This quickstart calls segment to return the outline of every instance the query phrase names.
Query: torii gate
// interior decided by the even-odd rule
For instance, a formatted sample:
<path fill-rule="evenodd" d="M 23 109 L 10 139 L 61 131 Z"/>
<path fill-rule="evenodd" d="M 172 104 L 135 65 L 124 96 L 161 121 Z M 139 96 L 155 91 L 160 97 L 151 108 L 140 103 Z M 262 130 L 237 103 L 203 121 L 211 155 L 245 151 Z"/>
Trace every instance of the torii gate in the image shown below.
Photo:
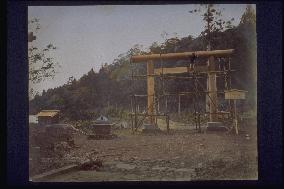
<path fill-rule="evenodd" d="M 193 57 L 204 57 L 208 58 L 207 68 L 204 71 L 208 74 L 207 83 L 208 95 L 210 99 L 210 107 L 209 111 L 210 115 L 210 122 L 214 122 L 217 121 L 217 87 L 216 80 L 215 57 L 227 57 L 231 55 L 234 51 L 234 49 L 227 49 L 225 50 L 201 51 L 191 52 L 175 53 L 161 54 L 139 55 L 131 57 L 131 62 L 136 63 L 143 62 L 147 62 L 147 113 L 150 117 L 150 124 L 154 124 L 154 116 L 150 116 L 154 114 L 154 101 L 153 96 L 155 95 L 154 84 L 154 76 L 162 73 L 166 74 L 170 74 L 185 73 L 193 70 L 191 70 L 187 67 L 161 68 L 154 69 L 154 60 L 176 60 L 187 59 Z"/>

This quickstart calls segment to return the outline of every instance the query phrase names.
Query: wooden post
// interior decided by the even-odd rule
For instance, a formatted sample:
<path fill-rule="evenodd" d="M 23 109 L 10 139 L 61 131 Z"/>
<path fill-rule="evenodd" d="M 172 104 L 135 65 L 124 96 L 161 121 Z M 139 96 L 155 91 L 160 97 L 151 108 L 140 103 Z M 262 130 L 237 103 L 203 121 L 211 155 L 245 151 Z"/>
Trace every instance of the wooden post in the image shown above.
<path fill-rule="evenodd" d="M 180 116 L 181 109 L 181 105 L 180 100 L 181 96 L 179 94 L 178 96 L 178 113 Z"/>
<path fill-rule="evenodd" d="M 134 123 L 135 129 L 137 129 L 137 109 L 136 105 L 137 107 L 136 98 L 134 95 L 134 112 L 135 110 Z"/>
<path fill-rule="evenodd" d="M 208 95 L 210 95 L 208 94 L 210 93 L 206 94 L 205 99 L 205 104 L 206 102 L 205 106 L 205 110 L 206 112 L 210 112 L 210 99 Z M 209 91 L 209 81 L 208 77 L 206 83 L 207 87 L 207 91 Z"/>
<path fill-rule="evenodd" d="M 215 66 L 214 57 L 212 56 L 210 56 L 208 60 L 209 71 L 208 75 L 208 95 L 210 99 L 210 105 L 209 109 L 210 115 L 210 122 L 214 122 L 217 121 L 217 88 L 216 77 L 216 73 L 210 71 L 215 71 Z"/>
<path fill-rule="evenodd" d="M 166 120 L 167 130 L 168 135 L 169 133 L 169 116 L 166 116 Z"/>
<path fill-rule="evenodd" d="M 147 62 L 147 96 L 147 112 L 150 118 L 150 123 L 154 125 L 155 124 L 155 120 L 153 116 L 152 116 L 154 112 L 154 76 L 153 78 L 154 70 L 154 64 L 152 60 L 151 60 Z"/>
<path fill-rule="evenodd" d="M 237 114 L 237 110 L 236 103 L 237 105 L 236 100 L 235 98 L 234 101 L 234 123 L 236 134 L 238 134 L 238 127 Z"/>
<path fill-rule="evenodd" d="M 198 113 L 198 125 L 199 133 L 201 133 L 201 128 L 200 117 L 200 113 Z"/>
<path fill-rule="evenodd" d="M 130 114 L 131 118 L 131 127 L 132 133 L 134 133 L 133 122 L 133 116 L 134 115 Z"/>
<path fill-rule="evenodd" d="M 160 110 L 160 102 L 159 104 L 160 101 L 158 97 L 157 99 L 157 110 L 159 114 Z"/>
<path fill-rule="evenodd" d="M 133 113 L 133 97 L 131 95 L 131 113 Z"/>
<path fill-rule="evenodd" d="M 165 98 L 166 98 L 165 103 L 165 109 L 167 113 L 168 102 L 167 99 L 167 95 Z"/>
<path fill-rule="evenodd" d="M 109 97 L 108 96 L 107 107 L 109 110 L 110 104 Z"/>
<path fill-rule="evenodd" d="M 233 100 L 229 99 L 229 110 L 231 118 L 232 120 L 234 116 L 233 117 L 232 105 L 232 101 Z M 228 80 L 228 89 L 231 89 L 231 77 L 229 77 Z M 231 71 L 231 65 L 229 60 L 228 66 L 228 70 Z"/>

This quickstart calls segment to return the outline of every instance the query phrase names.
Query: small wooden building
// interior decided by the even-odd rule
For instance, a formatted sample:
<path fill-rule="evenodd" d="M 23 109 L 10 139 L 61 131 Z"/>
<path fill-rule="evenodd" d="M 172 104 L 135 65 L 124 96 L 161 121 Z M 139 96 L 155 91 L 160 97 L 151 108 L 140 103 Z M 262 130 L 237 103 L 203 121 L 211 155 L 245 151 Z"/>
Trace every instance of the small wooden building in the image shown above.
<path fill-rule="evenodd" d="M 249 91 L 234 89 L 230 89 L 232 90 L 225 90 L 225 99 L 230 99 L 234 100 L 241 99 L 245 99 L 246 97 L 246 93 Z"/>
<path fill-rule="evenodd" d="M 38 124 L 41 125 L 55 124 L 59 123 L 59 114 L 60 110 L 44 110 L 40 111 L 37 115 L 38 119 Z"/>

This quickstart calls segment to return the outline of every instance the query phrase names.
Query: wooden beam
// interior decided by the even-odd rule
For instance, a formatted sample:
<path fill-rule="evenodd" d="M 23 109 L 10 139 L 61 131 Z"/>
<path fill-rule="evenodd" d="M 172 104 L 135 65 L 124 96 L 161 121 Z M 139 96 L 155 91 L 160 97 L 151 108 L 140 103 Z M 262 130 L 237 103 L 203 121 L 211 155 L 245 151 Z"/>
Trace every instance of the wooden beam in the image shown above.
<path fill-rule="evenodd" d="M 191 70 L 187 67 L 174 67 L 172 68 L 160 68 L 154 69 L 154 74 L 172 74 L 185 73 L 189 71 L 194 71 L 192 70 Z"/>
<path fill-rule="evenodd" d="M 187 52 L 177 53 L 159 54 L 141 55 L 132 56 L 130 60 L 134 63 L 143 62 L 151 60 L 171 60 L 186 59 L 190 58 L 194 56 L 199 57 L 208 57 L 212 56 L 217 57 L 223 57 L 230 56 L 234 51 L 234 49 L 227 49 L 225 50 L 204 51 Z"/>
<path fill-rule="evenodd" d="M 181 67 L 165 68 L 160 68 L 154 69 L 154 73 L 155 75 L 164 74 L 175 74 L 191 72 L 195 71 L 200 72 L 207 72 L 208 70 L 207 66 L 195 66 L 195 68 L 193 69 L 188 68 L 190 67 Z"/>

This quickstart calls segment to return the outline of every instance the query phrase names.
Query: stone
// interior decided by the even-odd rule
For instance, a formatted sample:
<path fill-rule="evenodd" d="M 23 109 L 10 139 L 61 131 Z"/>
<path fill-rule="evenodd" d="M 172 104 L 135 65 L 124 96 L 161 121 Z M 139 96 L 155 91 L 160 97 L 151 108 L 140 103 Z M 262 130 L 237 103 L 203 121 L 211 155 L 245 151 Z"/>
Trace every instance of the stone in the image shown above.
<path fill-rule="evenodd" d="M 145 171 L 149 169 L 149 167 L 145 166 L 139 166 L 139 170 L 144 171 Z"/>
<path fill-rule="evenodd" d="M 123 163 L 120 163 L 116 164 L 116 166 L 118 169 L 131 170 L 135 169 L 136 167 L 136 166 L 128 164 Z"/>
<path fill-rule="evenodd" d="M 182 168 L 178 169 L 176 169 L 175 172 L 180 173 L 190 173 L 190 174 L 194 172 L 194 169 Z"/>
<path fill-rule="evenodd" d="M 221 122 L 207 122 L 206 130 L 209 131 L 228 131 L 228 128 L 224 126 Z"/>
<path fill-rule="evenodd" d="M 167 167 L 162 167 L 156 166 L 152 168 L 152 170 L 161 171 L 163 171 L 167 169 Z"/>
<path fill-rule="evenodd" d="M 202 163 L 198 163 L 197 166 L 197 168 L 202 168 L 203 164 Z"/>
<path fill-rule="evenodd" d="M 132 157 L 131 156 L 130 160 L 133 161 L 138 159 L 138 157 L 136 156 Z"/>
<path fill-rule="evenodd" d="M 144 124 L 142 130 L 142 132 L 147 133 L 155 133 L 160 131 L 160 130 L 157 126 L 150 124 Z"/>

